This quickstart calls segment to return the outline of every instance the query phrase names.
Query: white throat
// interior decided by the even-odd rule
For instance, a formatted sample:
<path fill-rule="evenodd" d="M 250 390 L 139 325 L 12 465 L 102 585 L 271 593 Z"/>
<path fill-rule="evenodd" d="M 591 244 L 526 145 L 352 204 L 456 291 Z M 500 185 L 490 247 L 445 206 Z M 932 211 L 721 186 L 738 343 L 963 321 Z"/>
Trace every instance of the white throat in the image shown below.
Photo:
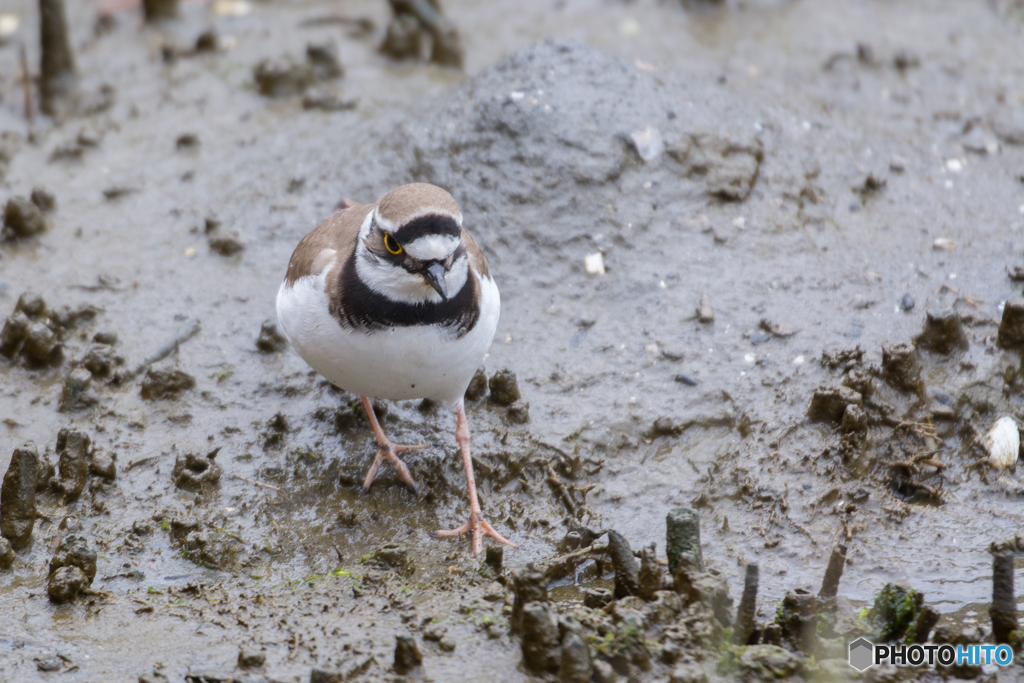
<path fill-rule="evenodd" d="M 395 301 L 411 304 L 432 303 L 440 303 L 443 299 L 426 281 L 422 276 L 413 274 L 401 267 L 380 259 L 366 248 L 361 239 L 356 250 L 355 264 L 357 276 L 373 291 Z M 445 277 L 449 298 L 455 297 L 465 285 L 468 279 L 468 258 L 464 253 L 452 265 Z"/>

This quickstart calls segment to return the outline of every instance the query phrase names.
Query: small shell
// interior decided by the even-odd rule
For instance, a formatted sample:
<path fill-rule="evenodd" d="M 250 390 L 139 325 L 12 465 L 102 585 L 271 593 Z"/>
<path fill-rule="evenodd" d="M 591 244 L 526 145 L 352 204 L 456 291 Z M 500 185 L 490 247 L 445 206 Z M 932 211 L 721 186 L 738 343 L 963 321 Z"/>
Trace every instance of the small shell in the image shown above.
<path fill-rule="evenodd" d="M 1007 469 L 1014 466 L 1017 460 L 1020 444 L 1020 437 L 1018 428 L 1013 418 L 1005 416 L 998 419 L 984 436 L 983 442 L 988 454 L 989 460 L 994 467 L 1001 469 Z"/>
<path fill-rule="evenodd" d="M 601 252 L 596 252 L 585 256 L 585 269 L 588 274 L 604 275 L 606 271 L 603 256 Z"/>

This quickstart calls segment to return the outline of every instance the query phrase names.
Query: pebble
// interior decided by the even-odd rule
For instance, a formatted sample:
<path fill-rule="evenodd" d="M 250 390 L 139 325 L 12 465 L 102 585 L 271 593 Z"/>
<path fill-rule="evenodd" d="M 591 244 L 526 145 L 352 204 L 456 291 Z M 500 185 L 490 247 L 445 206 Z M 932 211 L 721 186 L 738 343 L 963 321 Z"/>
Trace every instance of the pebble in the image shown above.
<path fill-rule="evenodd" d="M 509 369 L 505 368 L 496 372 L 491 378 L 489 382 L 490 394 L 490 400 L 501 406 L 510 406 L 521 398 L 520 391 L 518 385 L 516 374 Z"/>
<path fill-rule="evenodd" d="M 185 133 L 178 136 L 175 144 L 177 150 L 181 151 L 198 149 L 200 145 L 200 141 L 198 135 L 191 133 Z"/>
<path fill-rule="evenodd" d="M 517 424 L 525 424 L 529 422 L 529 403 L 517 399 L 508 409 L 508 417 L 510 423 Z"/>
<path fill-rule="evenodd" d="M 47 592 L 51 601 L 57 604 L 63 604 L 72 601 L 90 584 L 82 570 L 76 566 L 57 569 L 49 578 Z"/>
<path fill-rule="evenodd" d="M 1015 297 L 1005 302 L 998 331 L 997 344 L 1003 348 L 1015 348 L 1024 346 L 1024 297 Z"/>
<path fill-rule="evenodd" d="M 915 305 L 915 301 L 913 297 L 908 293 L 903 295 L 900 301 L 900 307 L 905 311 L 909 311 L 913 309 Z"/>
<path fill-rule="evenodd" d="M 952 307 L 938 309 L 929 309 L 926 313 L 926 319 L 921 333 L 914 340 L 918 347 L 926 350 L 945 355 L 967 348 L 968 342 L 959 313 Z"/>
<path fill-rule="evenodd" d="M 709 295 L 706 292 L 702 293 L 699 305 L 697 309 L 698 320 L 702 323 L 707 324 L 714 322 L 714 312 L 712 308 Z"/>
<path fill-rule="evenodd" d="M 283 97 L 300 94 L 310 86 L 314 79 L 312 68 L 307 64 L 300 64 L 289 58 L 281 59 L 264 59 L 254 67 L 254 76 L 260 94 L 269 97 Z"/>
<path fill-rule="evenodd" d="M 332 40 L 321 43 L 308 43 L 306 49 L 306 58 L 311 67 L 314 78 L 318 80 L 328 80 L 340 78 L 344 75 L 344 69 L 339 59 L 337 46 Z"/>
<path fill-rule="evenodd" d="M 30 200 L 23 197 L 15 197 L 8 200 L 4 212 L 4 224 L 5 232 L 9 232 L 14 238 L 27 238 L 44 232 L 47 227 L 46 220 L 42 210 Z"/>
<path fill-rule="evenodd" d="M 302 103 L 303 108 L 307 110 L 318 110 L 330 112 L 345 111 L 354 109 L 358 106 L 359 98 L 345 98 L 339 93 L 318 88 L 310 91 L 303 96 Z"/>
<path fill-rule="evenodd" d="M 259 668 L 265 664 L 266 657 L 266 653 L 260 650 L 255 650 L 242 647 L 239 652 L 237 662 L 238 668 L 247 669 Z"/>
<path fill-rule="evenodd" d="M 287 338 L 279 331 L 276 320 L 271 319 L 267 319 L 262 322 L 260 333 L 256 341 L 257 349 L 265 353 L 275 353 L 284 350 L 287 346 Z"/>
<path fill-rule="evenodd" d="M 821 387 L 814 392 L 807 413 L 808 417 L 815 422 L 830 422 L 839 424 L 843 418 L 847 405 L 856 405 L 862 408 L 863 402 L 861 394 L 845 386 L 837 386 L 835 387 Z"/>
<path fill-rule="evenodd" d="M 64 381 L 58 407 L 59 412 L 72 412 L 84 409 L 96 404 L 98 400 L 94 393 L 90 391 L 93 375 L 88 369 L 79 367 L 72 371 Z"/>
<path fill-rule="evenodd" d="M 36 205 L 42 212 L 47 213 L 54 211 L 56 208 L 56 199 L 54 195 L 41 187 L 35 187 L 31 192 L 30 198 L 32 203 Z"/>
<path fill-rule="evenodd" d="M 697 386 L 698 384 L 697 380 L 694 379 L 688 375 L 680 373 L 675 375 L 674 380 L 675 382 L 687 385 L 688 386 Z"/>
<path fill-rule="evenodd" d="M 411 673 L 422 665 L 423 658 L 413 635 L 407 634 L 400 634 L 396 636 L 396 641 L 393 670 L 400 675 L 405 675 Z"/>
<path fill-rule="evenodd" d="M 63 347 L 54 331 L 47 325 L 40 321 L 30 323 L 25 332 L 22 350 L 25 356 L 32 364 L 40 366 L 59 365 L 63 358 Z"/>
<path fill-rule="evenodd" d="M 56 488 L 60 490 L 68 501 L 76 500 L 85 488 L 87 478 L 90 446 L 91 442 L 90 438 L 86 433 L 65 427 L 58 434 L 56 448 L 59 458 L 57 470 Z"/>
<path fill-rule="evenodd" d="M 211 237 L 208 241 L 209 246 L 211 250 L 225 257 L 234 255 L 244 250 L 244 244 L 235 236 L 228 236 L 224 235 Z"/>
<path fill-rule="evenodd" d="M 176 369 L 157 369 L 149 368 L 143 380 L 140 393 L 143 399 L 149 400 L 169 398 L 175 398 L 183 392 L 194 387 L 196 383 L 194 377 Z"/>
<path fill-rule="evenodd" d="M 600 251 L 585 255 L 584 260 L 585 271 L 589 274 L 594 275 L 605 275 L 606 271 L 603 254 Z"/>
<path fill-rule="evenodd" d="M 0 536 L 0 570 L 5 570 L 11 567 L 12 564 L 16 557 L 16 552 L 7 538 Z"/>
<path fill-rule="evenodd" d="M 21 447 L 15 449 L 0 489 L 0 534 L 8 540 L 15 551 L 28 547 L 31 540 L 36 514 L 36 492 L 38 485 L 39 458 L 37 449 L 34 443 L 28 442 Z"/>

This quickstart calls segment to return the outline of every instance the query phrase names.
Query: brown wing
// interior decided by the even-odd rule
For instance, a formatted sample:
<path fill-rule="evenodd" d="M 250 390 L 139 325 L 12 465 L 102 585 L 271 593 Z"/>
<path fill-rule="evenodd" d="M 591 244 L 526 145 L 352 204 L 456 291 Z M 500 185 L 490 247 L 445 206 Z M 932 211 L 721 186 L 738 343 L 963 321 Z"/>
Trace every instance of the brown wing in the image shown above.
<path fill-rule="evenodd" d="M 482 276 L 489 276 L 489 272 L 486 259 L 482 251 L 468 231 L 463 227 L 461 237 L 467 253 L 470 263 L 476 273 Z"/>
<path fill-rule="evenodd" d="M 353 207 L 335 213 L 301 240 L 292 255 L 285 278 L 288 283 L 293 284 L 302 277 L 320 272 L 329 262 L 344 263 L 355 248 L 359 227 L 367 214 L 374 206 L 367 204 Z M 324 250 L 334 250 L 334 255 Z"/>

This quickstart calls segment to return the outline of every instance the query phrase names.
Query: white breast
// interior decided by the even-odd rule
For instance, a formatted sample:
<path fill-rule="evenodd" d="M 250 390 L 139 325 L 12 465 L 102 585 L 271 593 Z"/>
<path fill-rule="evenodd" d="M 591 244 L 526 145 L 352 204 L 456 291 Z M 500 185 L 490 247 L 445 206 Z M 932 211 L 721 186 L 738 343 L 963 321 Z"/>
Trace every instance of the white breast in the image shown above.
<path fill-rule="evenodd" d="M 325 290 L 326 275 L 329 269 L 324 269 L 320 274 L 303 277 L 293 285 L 283 281 L 277 296 L 277 312 L 280 325 L 294 348 L 309 365 L 338 387 L 355 394 L 394 400 L 428 398 L 453 404 L 461 400 L 472 377 L 491 344 L 500 313 L 500 296 L 496 285 L 490 277 L 479 277 L 481 293 L 481 312 L 474 328 L 461 338 L 435 326 L 397 326 L 383 331 L 346 330 L 330 315 Z"/>

